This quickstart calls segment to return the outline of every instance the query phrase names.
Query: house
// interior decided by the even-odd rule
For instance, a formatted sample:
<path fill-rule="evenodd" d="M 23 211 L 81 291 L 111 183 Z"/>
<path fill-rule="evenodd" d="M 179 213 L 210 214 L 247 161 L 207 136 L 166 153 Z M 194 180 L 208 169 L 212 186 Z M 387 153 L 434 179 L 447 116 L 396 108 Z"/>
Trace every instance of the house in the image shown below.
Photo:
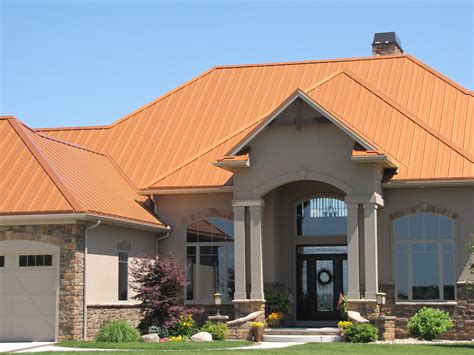
<path fill-rule="evenodd" d="M 138 322 L 140 317 L 127 274 L 129 262 L 154 252 L 181 256 L 189 283 L 183 293 L 183 303 L 212 309 L 215 290 L 223 294 L 223 312 L 243 315 L 262 308 L 267 290 L 279 289 L 294 298 L 294 309 L 286 321 L 288 325 L 321 326 L 338 320 L 337 301 L 341 293 L 348 295 L 349 307 L 367 317 L 376 313 L 376 292 L 387 292 L 386 315 L 395 316 L 396 337 L 406 336 L 406 319 L 425 304 L 448 310 L 456 326 L 449 336 L 466 340 L 474 337 L 474 305 L 465 285 L 473 278 L 468 269 L 470 254 L 465 246 L 474 230 L 474 94 L 403 51 L 395 33 L 375 34 L 372 57 L 215 67 L 108 126 L 31 129 L 13 116 L 0 118 L 0 182 L 0 341 L 89 339 L 106 320 L 122 317 Z"/>

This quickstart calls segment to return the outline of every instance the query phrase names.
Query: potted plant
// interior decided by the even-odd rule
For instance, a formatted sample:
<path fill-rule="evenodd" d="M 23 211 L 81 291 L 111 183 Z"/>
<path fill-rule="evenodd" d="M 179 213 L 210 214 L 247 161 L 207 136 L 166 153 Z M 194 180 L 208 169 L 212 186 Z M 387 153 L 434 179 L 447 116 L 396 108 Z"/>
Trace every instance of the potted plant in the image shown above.
<path fill-rule="evenodd" d="M 263 341 L 264 329 L 264 323 L 262 322 L 251 322 L 250 327 L 251 325 L 252 337 L 254 342 L 261 342 Z"/>
<path fill-rule="evenodd" d="M 281 320 L 282 320 L 284 315 L 282 313 L 278 312 L 273 312 L 269 314 L 267 318 L 267 322 L 271 328 L 277 328 L 281 326 Z"/>
<path fill-rule="evenodd" d="M 289 297 L 277 291 L 271 291 L 266 294 L 266 306 L 267 320 L 268 324 L 272 327 L 280 327 L 283 319 L 285 315 L 289 313 L 291 309 L 291 303 Z"/>

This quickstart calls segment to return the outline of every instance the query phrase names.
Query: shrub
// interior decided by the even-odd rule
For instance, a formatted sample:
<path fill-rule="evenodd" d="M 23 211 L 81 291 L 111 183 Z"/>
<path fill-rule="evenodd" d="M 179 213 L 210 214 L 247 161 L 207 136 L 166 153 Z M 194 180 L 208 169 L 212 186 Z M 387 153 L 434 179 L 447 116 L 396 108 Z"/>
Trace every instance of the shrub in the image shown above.
<path fill-rule="evenodd" d="M 354 343 L 365 343 L 372 342 L 378 340 L 378 329 L 374 326 L 369 323 L 354 323 L 344 328 L 343 328 L 342 332 L 344 337 L 344 341 Z"/>
<path fill-rule="evenodd" d="M 176 324 L 171 331 L 172 335 L 176 337 L 178 336 L 185 337 L 189 337 L 197 333 L 197 328 L 195 324 L 194 320 L 191 314 L 186 314 L 188 315 L 180 315 L 179 320 Z"/>
<path fill-rule="evenodd" d="M 227 333 L 228 331 L 227 324 L 221 323 L 213 323 L 210 321 L 206 321 L 201 329 L 201 331 L 207 332 L 211 334 L 214 341 L 215 340 L 223 340 L 227 339 Z"/>
<path fill-rule="evenodd" d="M 432 340 L 437 338 L 448 330 L 452 328 L 453 324 L 449 318 L 448 313 L 435 308 L 422 307 L 415 315 L 409 319 L 408 326 L 411 335 L 419 339 Z"/>
<path fill-rule="evenodd" d="M 114 320 L 102 326 L 96 336 L 95 339 L 96 342 L 113 342 L 117 343 L 122 342 L 135 342 L 140 340 L 140 334 L 138 330 L 131 324 L 125 320 Z"/>
<path fill-rule="evenodd" d="M 291 303 L 288 298 L 288 297 L 281 293 L 276 291 L 269 291 L 265 296 L 266 301 L 266 305 L 265 310 L 266 308 L 267 315 L 271 313 L 281 313 L 286 314 L 290 312 L 291 308 Z"/>
<path fill-rule="evenodd" d="M 134 299 L 141 301 L 140 308 L 143 318 L 139 328 L 146 330 L 151 326 L 157 326 L 160 330 L 162 336 L 177 325 L 180 316 L 186 314 L 194 314 L 200 312 L 201 310 L 189 308 L 185 309 L 182 305 L 178 305 L 177 297 L 182 291 L 186 283 L 186 278 L 184 272 L 184 266 L 175 258 L 171 255 L 167 258 L 155 255 L 145 256 L 138 258 L 131 264 L 130 271 L 133 278 L 131 286 L 136 292 Z"/>

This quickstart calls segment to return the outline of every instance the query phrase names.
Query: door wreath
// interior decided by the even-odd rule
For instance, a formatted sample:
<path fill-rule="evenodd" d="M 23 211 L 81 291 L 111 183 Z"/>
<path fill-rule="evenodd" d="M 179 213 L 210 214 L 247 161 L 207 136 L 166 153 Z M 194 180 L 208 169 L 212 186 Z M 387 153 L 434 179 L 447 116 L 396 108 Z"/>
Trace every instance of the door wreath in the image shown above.
<path fill-rule="evenodd" d="M 318 279 L 318 282 L 323 285 L 329 284 L 332 280 L 332 276 L 330 272 L 328 270 L 324 269 L 320 270 L 317 275 Z"/>

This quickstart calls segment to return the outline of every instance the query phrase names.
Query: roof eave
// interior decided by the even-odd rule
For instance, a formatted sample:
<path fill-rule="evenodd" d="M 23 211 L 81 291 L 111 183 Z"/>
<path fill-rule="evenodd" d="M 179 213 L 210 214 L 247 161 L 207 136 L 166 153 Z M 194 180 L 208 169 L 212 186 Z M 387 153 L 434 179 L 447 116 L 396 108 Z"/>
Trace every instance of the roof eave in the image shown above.
<path fill-rule="evenodd" d="M 409 188 L 439 187 L 459 187 L 474 186 L 474 178 L 463 179 L 456 178 L 452 179 L 434 179 L 430 180 L 426 179 L 422 180 L 421 179 L 417 180 L 393 180 L 389 182 L 382 183 L 382 187 L 386 189 Z"/>
<path fill-rule="evenodd" d="M 97 214 L 83 213 L 50 213 L 48 214 L 32 214 L 10 215 L 0 215 L 0 226 L 37 224 L 74 224 L 80 221 L 96 222 L 100 220 L 105 224 L 125 227 L 135 229 L 155 232 L 160 231 L 164 232 L 169 230 L 169 227 L 167 226 L 136 221 L 130 221 Z"/>
<path fill-rule="evenodd" d="M 390 157 L 384 154 L 380 155 L 372 156 L 351 156 L 351 161 L 353 161 L 357 163 L 372 163 L 380 166 L 384 168 L 389 168 L 398 169 L 399 167 Z"/>
<path fill-rule="evenodd" d="M 153 188 L 141 190 L 138 192 L 143 195 L 173 195 L 196 194 L 224 193 L 233 192 L 234 188 L 233 186 L 192 186 L 186 187 L 171 187 Z"/>
<path fill-rule="evenodd" d="M 225 161 L 225 160 L 213 162 L 212 164 L 217 167 L 233 172 L 236 170 L 250 167 L 250 163 L 249 159 L 245 159 L 247 160 L 233 160 Z"/>

